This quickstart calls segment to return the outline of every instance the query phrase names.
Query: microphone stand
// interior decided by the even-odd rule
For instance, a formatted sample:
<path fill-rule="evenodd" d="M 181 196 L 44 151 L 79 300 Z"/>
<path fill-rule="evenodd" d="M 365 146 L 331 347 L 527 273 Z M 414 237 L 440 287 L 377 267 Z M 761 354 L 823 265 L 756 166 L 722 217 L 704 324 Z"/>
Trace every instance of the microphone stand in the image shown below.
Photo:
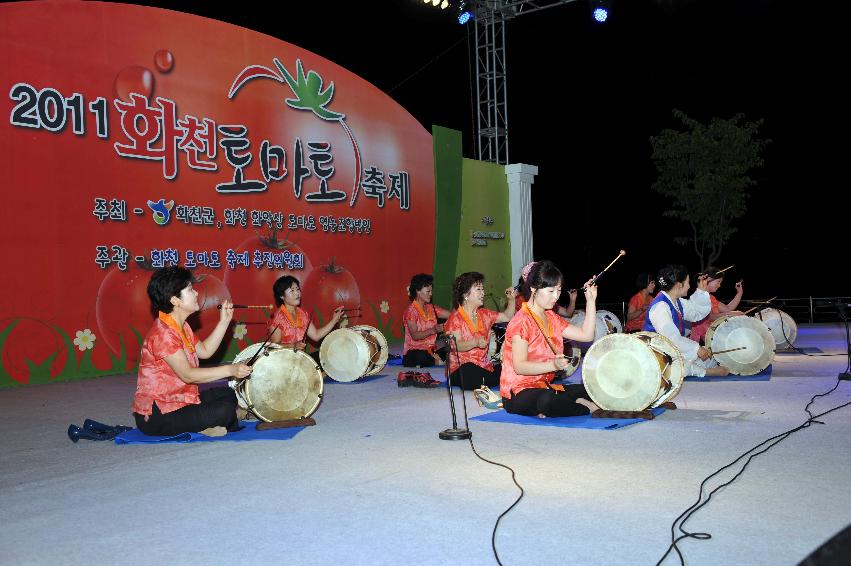
<path fill-rule="evenodd" d="M 459 364 L 459 375 L 462 379 L 462 388 L 463 386 L 463 380 L 460 359 L 457 352 L 457 342 L 452 334 L 447 334 L 445 339 L 449 350 L 445 367 L 445 373 L 452 418 L 452 427 L 444 430 L 439 433 L 439 438 L 445 440 L 461 440 L 470 439 L 472 435 L 471 431 L 467 428 L 458 428 L 451 381 L 451 375 L 449 369 L 449 357 L 453 352 L 452 343 L 455 342 L 456 359 Z"/>
<path fill-rule="evenodd" d="M 845 371 L 838 374 L 838 379 L 851 381 L 851 329 L 849 329 L 849 321 L 845 312 L 845 305 L 838 302 L 836 304 L 838 312 L 844 324 L 846 332 L 846 341 L 848 361 Z"/>

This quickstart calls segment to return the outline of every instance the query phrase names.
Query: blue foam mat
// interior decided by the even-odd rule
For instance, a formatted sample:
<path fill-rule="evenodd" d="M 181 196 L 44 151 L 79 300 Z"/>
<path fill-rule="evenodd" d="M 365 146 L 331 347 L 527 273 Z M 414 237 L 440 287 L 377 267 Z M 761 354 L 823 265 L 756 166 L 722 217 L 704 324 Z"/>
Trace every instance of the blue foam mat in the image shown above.
<path fill-rule="evenodd" d="M 737 375 L 719 376 L 704 376 L 700 377 L 696 376 L 686 376 L 685 381 L 708 382 L 733 381 L 768 381 L 771 379 L 772 365 L 769 365 L 768 367 L 757 374 L 748 376 Z"/>
<path fill-rule="evenodd" d="M 403 365 L 401 356 L 400 358 L 394 359 L 388 359 L 386 365 L 393 366 L 401 366 Z"/>
<path fill-rule="evenodd" d="M 477 416 L 470 419 L 485 422 L 507 423 L 514 424 L 545 426 L 569 428 L 581 428 L 599 430 L 614 430 L 645 421 L 639 418 L 631 419 L 594 418 L 589 415 L 583 416 L 568 417 L 542 418 L 512 414 L 502 410 L 492 412 Z M 666 410 L 660 407 L 651 410 L 654 416 L 658 416 Z"/>
<path fill-rule="evenodd" d="M 229 433 L 220 437 L 212 437 L 197 433 L 184 433 L 173 436 L 149 436 L 136 429 L 124 432 L 115 437 L 114 444 L 155 444 L 201 442 L 226 441 L 269 440 L 287 440 L 292 438 L 306 427 L 299 427 L 286 428 L 256 431 L 257 421 L 241 421 L 240 424 L 246 428 L 239 431 Z"/>

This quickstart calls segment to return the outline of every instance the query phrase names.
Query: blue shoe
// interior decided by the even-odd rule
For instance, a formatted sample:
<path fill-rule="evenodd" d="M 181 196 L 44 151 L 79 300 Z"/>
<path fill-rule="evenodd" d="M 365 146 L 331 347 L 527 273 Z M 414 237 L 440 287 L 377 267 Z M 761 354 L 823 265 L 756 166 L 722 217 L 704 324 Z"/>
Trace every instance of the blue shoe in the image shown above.
<path fill-rule="evenodd" d="M 482 385 L 482 387 L 473 391 L 473 395 L 479 406 L 494 410 L 503 408 L 502 398 L 496 393 L 491 390 L 486 385 Z"/>
<path fill-rule="evenodd" d="M 118 432 L 114 430 L 110 432 L 96 432 L 79 427 L 75 425 L 70 425 L 68 429 L 68 437 L 76 444 L 80 438 L 97 441 L 110 440 L 116 437 Z"/>
<path fill-rule="evenodd" d="M 123 426 L 123 425 L 110 426 L 90 419 L 86 419 L 83 426 L 83 430 L 99 433 L 112 433 L 113 431 L 117 434 L 127 431 L 132 430 L 132 427 Z"/>

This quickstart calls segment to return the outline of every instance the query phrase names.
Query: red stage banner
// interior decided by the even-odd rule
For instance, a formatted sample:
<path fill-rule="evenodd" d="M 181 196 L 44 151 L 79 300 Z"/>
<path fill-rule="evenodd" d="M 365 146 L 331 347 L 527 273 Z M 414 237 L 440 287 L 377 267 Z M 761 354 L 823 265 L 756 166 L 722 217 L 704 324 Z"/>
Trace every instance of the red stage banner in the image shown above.
<path fill-rule="evenodd" d="M 404 287 L 413 273 L 431 271 L 435 228 L 434 167 L 431 136 L 409 113 L 369 83 L 332 62 L 289 43 L 233 25 L 173 11 L 112 3 L 50 1 L 1 4 L 0 90 L 5 91 L 0 154 L 3 164 L 2 250 L 5 268 L 0 284 L 0 387 L 131 371 L 137 365 L 140 343 L 153 321 L 145 289 L 152 269 L 176 263 L 193 269 L 202 309 L 196 324 L 203 338 L 219 318 L 216 306 L 224 299 L 251 305 L 272 304 L 272 283 L 281 275 L 292 274 L 302 282 L 304 307 L 321 323 L 338 304 L 355 309 L 347 323 L 375 325 L 390 341 L 401 337 L 400 317 L 407 303 Z M 264 336 L 268 309 L 237 310 L 232 336 L 225 340 L 229 356 Z"/>

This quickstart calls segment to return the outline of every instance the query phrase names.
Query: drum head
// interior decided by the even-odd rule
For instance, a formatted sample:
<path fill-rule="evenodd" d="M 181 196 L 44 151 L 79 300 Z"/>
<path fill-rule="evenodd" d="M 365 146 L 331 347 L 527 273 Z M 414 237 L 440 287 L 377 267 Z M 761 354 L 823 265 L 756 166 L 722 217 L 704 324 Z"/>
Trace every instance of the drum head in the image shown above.
<path fill-rule="evenodd" d="M 754 317 L 760 320 L 766 325 L 773 336 L 775 341 L 776 349 L 787 349 L 792 348 L 797 336 L 797 324 L 791 316 L 782 310 L 771 308 L 766 308 L 755 313 Z"/>
<path fill-rule="evenodd" d="M 745 316 L 727 316 L 713 322 L 707 331 L 705 342 L 708 348 L 714 352 L 745 346 L 745 349 L 719 354 L 713 354 L 714 359 L 721 365 L 726 367 L 733 373 L 739 375 L 754 375 L 768 367 L 774 359 L 775 347 L 774 338 L 766 325 L 758 319 Z"/>
<path fill-rule="evenodd" d="M 377 328 L 367 325 L 357 325 L 350 328 L 363 334 L 368 334 L 369 338 L 371 354 L 370 361 L 370 366 L 365 375 L 376 375 L 384 368 L 387 362 L 389 353 L 387 341 L 383 334 Z"/>
<path fill-rule="evenodd" d="M 606 310 L 596 310 L 597 324 L 602 324 L 607 334 L 618 333 L 623 333 L 623 327 L 620 320 L 614 313 Z"/>
<path fill-rule="evenodd" d="M 656 356 L 648 345 L 633 334 L 611 334 L 601 338 L 590 347 L 585 357 L 582 374 L 584 385 L 591 399 L 601 408 L 608 410 L 641 411 L 649 407 L 651 403 L 659 397 L 662 381 L 660 377 L 660 368 Z"/>
<path fill-rule="evenodd" d="M 617 333 L 623 333 L 623 328 L 619 318 L 609 311 L 605 310 L 597 310 L 595 316 L 595 335 L 594 342 L 607 335 Z M 583 309 L 577 309 L 569 320 L 570 324 L 581 327 L 584 322 L 586 314 Z"/>
<path fill-rule="evenodd" d="M 351 328 L 342 328 L 333 331 L 324 338 L 320 346 L 320 359 L 323 369 L 329 377 L 340 382 L 351 382 L 366 374 L 370 367 L 372 352 L 369 344 L 364 338 L 362 333 Z"/>
<path fill-rule="evenodd" d="M 271 349 L 267 347 L 268 355 L 260 355 L 254 364 L 252 373 L 250 378 L 232 385 L 236 390 L 239 404 L 242 408 L 252 411 L 259 419 L 267 422 L 300 419 L 311 415 L 318 407 L 321 401 L 323 389 L 322 375 L 314 360 L 304 352 L 274 345 Z M 245 349 L 236 356 L 235 362 L 248 361 L 262 344 L 255 344 Z"/>
<path fill-rule="evenodd" d="M 637 332 L 635 336 L 643 336 L 647 337 L 647 342 L 651 348 L 665 355 L 664 369 L 662 372 L 663 377 L 672 385 L 667 391 L 663 389 L 659 397 L 651 403 L 651 407 L 655 408 L 677 396 L 681 389 L 685 378 L 685 360 L 681 353 L 674 343 L 666 337 L 660 334 L 652 332 Z"/>

